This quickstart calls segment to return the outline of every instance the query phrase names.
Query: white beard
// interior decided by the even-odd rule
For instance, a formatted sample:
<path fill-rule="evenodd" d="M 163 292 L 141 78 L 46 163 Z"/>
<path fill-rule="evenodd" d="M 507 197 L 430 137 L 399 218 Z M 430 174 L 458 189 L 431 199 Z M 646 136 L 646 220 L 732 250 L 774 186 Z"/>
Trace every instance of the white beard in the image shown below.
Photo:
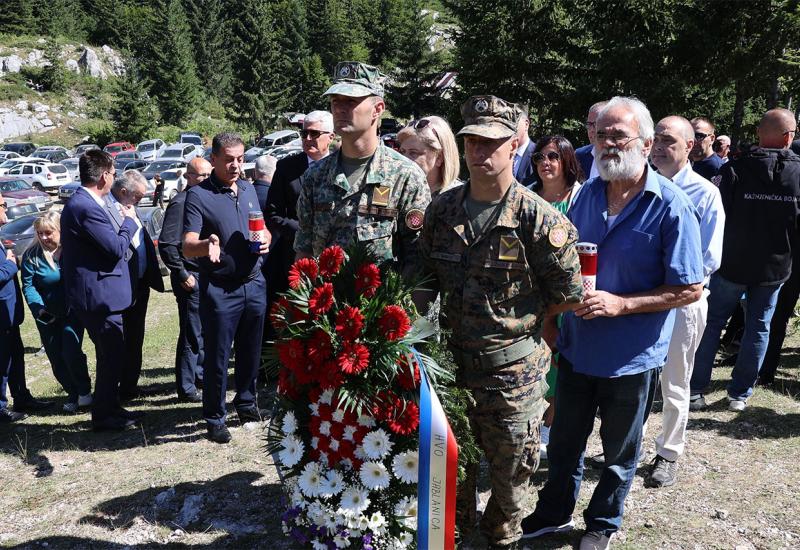
<path fill-rule="evenodd" d="M 621 150 L 616 147 L 600 148 L 596 146 L 594 151 L 599 175 L 604 181 L 630 180 L 638 177 L 646 160 L 643 154 L 644 145 L 638 138 L 634 147 L 626 150 Z M 615 154 L 619 157 L 615 159 L 602 159 L 603 154 Z"/>

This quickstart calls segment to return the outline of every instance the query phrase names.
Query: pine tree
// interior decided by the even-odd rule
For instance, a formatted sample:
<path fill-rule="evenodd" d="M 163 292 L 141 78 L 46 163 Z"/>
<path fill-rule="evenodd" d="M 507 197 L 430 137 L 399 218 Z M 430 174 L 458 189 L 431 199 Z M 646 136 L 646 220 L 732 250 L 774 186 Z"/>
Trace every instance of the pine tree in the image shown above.
<path fill-rule="evenodd" d="M 25 34 L 31 32 L 34 24 L 33 9 L 34 0 L 4 0 L 0 9 L 0 33 L 15 34 Z"/>
<path fill-rule="evenodd" d="M 157 29 L 153 36 L 152 58 L 153 62 L 150 77 L 153 83 L 151 91 L 156 99 L 165 122 L 178 125 L 187 119 L 194 111 L 199 101 L 200 85 L 195 64 L 189 26 L 180 0 L 166 0 L 167 4 L 161 9 Z"/>
<path fill-rule="evenodd" d="M 207 94 L 214 98 L 221 104 L 227 104 L 231 99 L 233 71 L 230 63 L 234 54 L 231 50 L 229 40 L 231 23 L 226 17 L 226 13 L 238 14 L 238 9 L 226 10 L 226 7 L 232 7 L 231 2 L 227 3 L 217 0 L 183 0 L 193 41 L 196 66 Z"/>
<path fill-rule="evenodd" d="M 75 40 L 86 40 L 86 15 L 82 8 L 80 0 L 39 0 L 34 10 L 34 14 L 39 24 L 39 28 L 43 30 L 45 35 L 54 36 L 60 36 Z"/>
<path fill-rule="evenodd" d="M 50 91 L 56 93 L 63 93 L 67 87 L 67 71 L 63 61 L 60 56 L 61 48 L 57 40 L 52 38 L 47 42 L 44 54 L 44 58 L 48 64 L 43 67 L 40 79 L 40 83 L 46 91 Z"/>
<path fill-rule="evenodd" d="M 147 138 L 155 126 L 158 118 L 158 111 L 154 101 L 149 95 L 145 82 L 134 60 L 130 59 L 126 63 L 126 73 L 115 81 L 114 86 L 115 100 L 111 106 L 110 117 L 114 123 L 115 135 L 122 139 L 135 143 Z"/>

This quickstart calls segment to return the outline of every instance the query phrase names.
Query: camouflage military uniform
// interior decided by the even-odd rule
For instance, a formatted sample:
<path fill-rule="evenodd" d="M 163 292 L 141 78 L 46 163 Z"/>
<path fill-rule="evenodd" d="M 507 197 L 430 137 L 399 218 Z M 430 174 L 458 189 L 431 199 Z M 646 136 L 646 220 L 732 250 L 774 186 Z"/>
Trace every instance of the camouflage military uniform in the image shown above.
<path fill-rule="evenodd" d="M 465 204 L 470 184 L 447 190 L 434 200 L 426 212 L 420 247 L 425 266 L 435 277 L 442 295 L 441 323 L 449 337 L 459 369 L 457 383 L 470 389 L 474 401 L 469 411 L 470 421 L 478 443 L 489 461 L 492 493 L 482 520 L 481 528 L 493 544 L 509 544 L 522 535 L 520 525 L 530 477 L 538 466 L 540 420 L 546 406 L 544 399 L 547 386 L 544 376 L 550 364 L 550 352 L 541 338 L 542 323 L 548 305 L 582 300 L 580 268 L 574 244 L 578 233 L 567 219 L 534 193 L 514 181 L 498 208 L 496 222 L 477 237 L 472 236 Z M 458 491 L 460 528 L 467 528 L 474 524 L 476 467 Z M 479 358 L 512 345 L 527 355 L 504 364 L 499 359 L 489 366 Z"/>
<path fill-rule="evenodd" d="M 295 239 L 295 250 L 318 256 L 325 247 L 336 244 L 346 247 L 356 242 L 361 243 L 380 261 L 392 261 L 395 257 L 399 264 L 399 271 L 405 275 L 419 273 L 418 238 L 424 212 L 430 201 L 430 192 L 423 172 L 417 165 L 381 144 L 377 149 L 361 185 L 351 188 L 339 164 L 340 152 L 330 155 L 304 173 L 297 209 L 299 227 Z"/>

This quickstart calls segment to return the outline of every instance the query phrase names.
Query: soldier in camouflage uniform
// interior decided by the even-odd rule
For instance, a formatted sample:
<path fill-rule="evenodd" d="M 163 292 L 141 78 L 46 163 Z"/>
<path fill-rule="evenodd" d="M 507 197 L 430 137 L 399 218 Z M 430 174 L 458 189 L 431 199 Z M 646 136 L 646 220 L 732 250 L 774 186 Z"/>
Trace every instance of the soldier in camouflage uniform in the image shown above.
<path fill-rule="evenodd" d="M 550 364 L 550 352 L 542 337 L 543 322 L 554 323 L 555 315 L 583 299 L 578 257 L 574 245 L 578 233 L 569 221 L 539 196 L 523 187 L 513 178 L 512 163 L 518 141 L 515 135 L 519 113 L 518 107 L 493 96 L 475 96 L 461 107 L 466 125 L 458 134 L 465 136 L 465 154 L 471 178 L 467 184 L 441 193 L 426 211 L 420 248 L 427 270 L 432 271 L 442 296 L 441 326 L 449 333 L 449 346 L 459 367 L 457 384 L 469 389 L 473 399 L 469 412 L 472 429 L 489 462 L 492 494 L 480 525 L 493 548 L 512 547 L 522 534 L 520 523 L 531 476 L 539 465 L 539 423 L 545 408 L 546 372 Z M 458 518 L 460 530 L 468 530 L 475 524 L 475 466 L 458 492 Z"/>
<path fill-rule="evenodd" d="M 318 256 L 325 247 L 335 244 L 345 247 L 357 242 L 363 244 L 381 263 L 390 262 L 405 276 L 418 275 L 420 267 L 418 240 L 425 210 L 430 202 L 430 193 L 424 172 L 413 162 L 381 144 L 377 131 L 381 116 L 385 108 L 383 81 L 385 77 L 375 67 L 353 62 L 343 62 L 336 65 L 334 83 L 324 94 L 330 96 L 335 129 L 343 140 L 339 151 L 314 164 L 304 174 L 297 209 L 299 225 L 294 245 L 298 257 Z"/>

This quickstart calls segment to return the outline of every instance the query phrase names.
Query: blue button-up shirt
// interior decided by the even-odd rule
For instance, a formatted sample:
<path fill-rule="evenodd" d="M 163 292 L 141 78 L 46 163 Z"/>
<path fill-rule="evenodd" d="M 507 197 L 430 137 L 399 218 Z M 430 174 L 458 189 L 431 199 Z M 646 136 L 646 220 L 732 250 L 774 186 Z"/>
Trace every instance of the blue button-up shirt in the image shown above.
<path fill-rule="evenodd" d="M 620 295 L 647 292 L 663 285 L 688 285 L 702 282 L 704 278 L 700 232 L 696 211 L 687 195 L 674 184 L 648 167 L 644 189 L 626 205 L 611 227 L 607 227 L 607 182 L 598 177 L 590 180 L 583 187 L 567 215 L 579 231 L 579 241 L 596 243 L 598 247 L 597 289 Z M 564 315 L 558 346 L 560 351 L 572 364 L 577 373 L 607 378 L 640 373 L 664 365 L 674 322 L 674 310 L 660 312 L 633 314 L 584 320 L 569 312 Z"/>

